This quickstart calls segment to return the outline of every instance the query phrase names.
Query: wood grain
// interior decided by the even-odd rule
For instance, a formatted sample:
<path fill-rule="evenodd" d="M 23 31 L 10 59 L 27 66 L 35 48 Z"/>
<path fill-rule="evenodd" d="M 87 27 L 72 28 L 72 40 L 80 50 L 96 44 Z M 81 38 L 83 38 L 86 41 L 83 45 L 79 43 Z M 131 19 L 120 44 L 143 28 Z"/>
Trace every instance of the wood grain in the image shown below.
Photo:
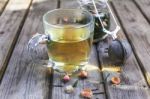
<path fill-rule="evenodd" d="M 0 0 L 0 16 L 3 11 L 9 0 Z"/>
<path fill-rule="evenodd" d="M 0 79 L 2 75 L 4 70 L 5 70 L 6 66 L 12 51 L 19 34 L 18 31 L 20 31 L 21 28 L 24 22 L 24 18 L 26 15 L 31 2 L 31 0 L 10 0 L 3 13 L 0 17 L 0 42 L 1 40 L 0 45 Z"/>
<path fill-rule="evenodd" d="M 117 13 L 119 17 L 119 19 L 128 38 L 130 42 L 138 60 L 145 76 L 149 85 L 150 85 L 150 69 L 149 65 L 150 57 L 149 52 L 150 54 L 150 37 L 149 33 L 150 29 L 150 25 L 149 24 L 138 9 L 132 1 L 128 0 L 124 2 L 120 1 L 113 1 L 114 8 L 115 8 Z"/>
<path fill-rule="evenodd" d="M 105 53 L 105 48 L 108 48 L 111 43 L 111 41 L 112 39 L 108 37 L 107 39 L 101 42 L 99 42 L 97 49 L 99 53 L 99 57 L 101 62 L 101 67 L 103 71 L 103 76 L 105 79 L 107 75 L 110 74 L 110 76 L 107 80 L 107 83 L 105 83 L 105 87 L 108 99 L 149 99 L 149 92 L 148 94 L 149 89 L 143 75 L 136 59 L 133 53 L 128 59 L 123 66 L 119 66 L 113 65 L 113 62 L 109 57 L 107 53 Z M 122 85 L 113 86 L 110 81 L 112 76 L 117 76 L 121 78 L 121 81 Z M 118 33 L 118 39 L 123 40 L 127 40 L 122 30 L 121 29 Z M 114 27 L 114 23 L 112 21 L 111 23 L 112 27 Z M 121 12 L 123 10 L 122 8 Z M 117 4 L 116 6 L 118 6 Z M 127 7 L 128 9 L 128 6 Z M 117 72 L 118 71 L 120 72 Z"/>
<path fill-rule="evenodd" d="M 98 49 L 100 61 L 101 62 L 101 66 L 103 74 L 104 79 L 109 73 L 110 75 L 108 78 L 106 83 L 105 84 L 105 89 L 107 94 L 107 98 L 110 99 L 142 99 L 143 96 L 145 98 L 143 99 L 148 99 L 148 88 L 145 80 L 138 65 L 136 60 L 135 59 L 134 55 L 132 54 L 127 61 L 123 66 L 119 66 L 113 65 L 113 63 L 110 59 L 108 55 L 104 52 L 106 47 L 110 46 L 107 44 L 110 42 L 109 40 L 107 41 L 100 42 L 97 49 Z M 123 84 L 124 85 L 113 86 L 110 81 L 112 76 L 116 76 L 121 78 L 121 84 Z"/>
<path fill-rule="evenodd" d="M 87 66 L 86 65 L 88 72 L 88 79 L 83 80 L 79 80 L 78 85 L 75 89 L 75 92 L 72 94 L 68 94 L 64 93 L 64 89 L 66 85 L 71 85 L 79 78 L 74 74 L 73 76 L 71 80 L 71 81 L 66 84 L 63 84 L 61 81 L 61 76 L 56 73 L 54 73 L 53 78 L 54 78 L 53 81 L 53 85 L 59 85 L 63 85 L 64 87 L 55 87 L 53 86 L 52 93 L 52 99 L 79 99 L 81 98 L 80 95 L 81 90 L 85 89 L 83 88 L 99 89 L 96 91 L 94 91 L 98 93 L 99 92 L 103 92 L 105 93 L 103 84 L 99 84 L 102 80 L 102 76 L 99 69 L 98 57 L 97 56 L 96 47 L 97 46 L 93 45 L 92 50 L 90 56 L 89 62 Z M 60 7 L 63 8 L 77 8 L 79 7 L 77 2 L 72 0 L 61 0 L 61 2 Z M 96 94 L 98 95 L 94 95 L 92 99 L 105 99 L 105 94 Z"/>
<path fill-rule="evenodd" d="M 150 0 L 134 0 L 137 5 L 141 11 L 142 13 L 146 18 L 149 22 L 150 24 L 150 9 L 149 11 L 150 7 Z"/>
<path fill-rule="evenodd" d="M 78 86 L 75 90 L 75 93 L 70 95 L 68 94 L 64 94 L 64 87 L 63 88 L 51 86 L 51 71 L 47 68 L 33 63 L 32 59 L 27 51 L 26 46 L 28 41 L 31 37 L 33 33 L 38 32 L 43 33 L 42 20 L 42 15 L 47 11 L 56 8 L 58 5 L 56 0 L 33 0 L 32 5 L 25 21 L 25 23 L 21 32 L 17 32 L 20 24 L 18 23 L 23 21 L 17 21 L 25 18 L 19 18 L 27 15 L 23 14 L 28 10 L 24 10 L 26 9 L 19 10 L 19 14 L 15 10 L 12 14 L 8 11 L 6 14 L 5 10 L 0 19 L 3 18 L 3 21 L 0 20 L 0 23 L 5 23 L 5 25 L 1 24 L 0 26 L 0 30 L 5 29 L 4 27 L 7 26 L 6 33 L 2 31 L 0 35 L 0 48 L 4 49 L 0 52 L 0 56 L 9 56 L 7 55 L 9 47 L 3 45 L 1 48 L 1 44 L 11 45 L 12 44 L 9 40 L 14 41 L 9 37 L 14 37 L 13 34 L 16 33 L 20 34 L 19 38 L 16 45 L 9 62 L 4 76 L 0 86 L 0 95 L 1 99 L 58 99 L 62 98 L 63 99 L 80 99 L 79 94 L 82 89 L 86 87 L 94 88 L 98 88 L 97 92 L 104 92 L 104 88 L 103 84 L 96 84 L 103 80 L 102 79 L 101 71 L 99 70 L 98 54 L 102 67 L 102 69 L 111 65 L 111 62 L 107 54 L 104 53 L 104 48 L 108 46 L 109 39 L 99 43 L 98 46 L 94 45 L 90 56 L 89 64 L 87 65 L 89 73 L 89 78 L 85 80 L 80 80 Z M 149 89 L 142 74 L 134 55 L 132 54 L 131 56 L 122 68 L 122 72 L 103 71 L 103 77 L 105 78 L 109 72 L 112 75 L 107 79 L 107 83 L 105 83 L 105 88 L 107 93 L 107 97 L 105 97 L 105 94 L 99 94 L 94 96 L 93 99 L 107 99 L 105 98 L 112 99 L 149 99 Z M 149 38 L 148 32 L 149 25 L 148 23 L 132 1 L 116 0 L 118 1 L 113 1 L 114 8 L 115 8 L 119 17 L 119 20 L 125 31 L 129 39 L 141 65 L 143 69 L 148 82 L 149 82 L 150 77 L 148 65 L 149 57 Z M 110 78 L 115 75 L 116 76 L 120 76 L 123 85 L 113 86 L 110 82 Z M 66 0 L 61 0 L 61 7 L 64 8 L 70 7 L 76 8 L 74 1 Z M 61 84 L 59 77 L 55 72 L 53 76 L 54 79 L 52 84 L 54 85 Z M 122 31 L 121 31 L 119 35 L 120 39 L 126 39 Z M 76 77 L 65 85 L 71 84 L 78 78 Z M 38 53 L 45 55 L 45 51 Z M 8 40 L 8 44 L 7 43 L 6 39 Z M 15 4 L 15 9 L 17 8 Z M 25 7 L 28 8 L 29 5 Z M 5 36 L 6 40 L 3 38 Z M 12 16 L 14 15 L 19 17 Z M 7 24 L 4 22 L 7 21 Z M 14 2 L 15 0 L 11 0 Z M 4 13 L 7 15 L 3 15 Z M 97 54 L 96 49 L 98 52 Z M 1 63 L 1 57 L 0 60 Z"/>
<path fill-rule="evenodd" d="M 71 8 L 75 9 L 80 7 L 77 1 L 78 0 L 60 0 L 60 4 L 61 2 L 60 7 L 63 8 Z"/>
<path fill-rule="evenodd" d="M 30 38 L 32 37 L 33 33 L 40 32 L 38 33 L 43 33 L 42 18 L 43 14 L 49 10 L 55 9 L 57 4 L 56 0 L 34 0 L 31 7 L 28 15 L 25 21 L 25 23 L 21 32 L 14 50 L 12 56 L 10 60 L 4 76 L 0 86 L 0 95 L 1 99 L 50 99 L 50 81 L 51 73 L 48 68 L 35 64 L 31 59 L 30 55 L 26 48 L 27 48 L 27 44 Z M 38 52 L 41 53 L 42 55 L 42 52 Z"/>

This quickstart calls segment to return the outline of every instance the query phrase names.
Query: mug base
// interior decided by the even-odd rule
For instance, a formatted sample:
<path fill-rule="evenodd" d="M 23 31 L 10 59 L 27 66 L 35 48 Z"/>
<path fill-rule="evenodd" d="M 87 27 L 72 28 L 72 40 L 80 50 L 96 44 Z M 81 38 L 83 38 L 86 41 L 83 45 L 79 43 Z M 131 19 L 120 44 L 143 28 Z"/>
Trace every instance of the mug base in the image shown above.
<path fill-rule="evenodd" d="M 52 67 L 54 71 L 58 72 L 59 73 L 69 74 L 76 73 L 83 69 L 84 67 L 88 62 L 83 62 L 80 64 L 79 65 L 67 64 L 56 62 L 54 62 Z"/>

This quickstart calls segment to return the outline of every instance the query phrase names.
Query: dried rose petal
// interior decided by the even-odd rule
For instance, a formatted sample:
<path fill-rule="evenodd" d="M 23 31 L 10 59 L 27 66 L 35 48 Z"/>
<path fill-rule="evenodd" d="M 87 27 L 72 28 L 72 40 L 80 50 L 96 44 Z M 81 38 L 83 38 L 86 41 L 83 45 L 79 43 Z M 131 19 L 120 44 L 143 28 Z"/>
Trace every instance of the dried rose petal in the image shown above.
<path fill-rule="evenodd" d="M 68 18 L 66 17 L 65 17 L 62 19 L 66 22 L 68 22 Z"/>
<path fill-rule="evenodd" d="M 82 90 L 80 94 L 81 96 L 87 98 L 91 99 L 93 95 L 93 93 L 91 89 L 87 88 L 86 88 Z"/>
<path fill-rule="evenodd" d="M 88 74 L 88 72 L 86 71 L 80 71 L 79 76 L 81 78 L 87 78 Z"/>
<path fill-rule="evenodd" d="M 118 83 L 119 85 L 121 81 L 119 77 L 112 77 L 111 80 L 112 84 L 118 85 Z"/>
<path fill-rule="evenodd" d="M 63 78 L 63 81 L 66 82 L 70 81 L 70 79 L 69 75 L 65 75 Z"/>

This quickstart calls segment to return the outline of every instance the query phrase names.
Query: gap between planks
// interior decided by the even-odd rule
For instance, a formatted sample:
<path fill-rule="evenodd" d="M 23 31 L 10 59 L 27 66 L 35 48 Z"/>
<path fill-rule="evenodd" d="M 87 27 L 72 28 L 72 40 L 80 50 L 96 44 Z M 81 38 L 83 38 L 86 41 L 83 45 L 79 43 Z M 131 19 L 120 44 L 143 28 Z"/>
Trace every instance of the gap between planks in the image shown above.
<path fill-rule="evenodd" d="M 142 13 L 145 18 L 149 23 L 150 25 L 150 9 L 149 11 L 150 7 L 150 0 L 133 0 L 133 1 L 136 5 L 138 9 L 139 7 L 140 12 Z"/>
<path fill-rule="evenodd" d="M 29 8 L 31 4 L 32 0 L 31 0 L 27 2 L 20 2 L 20 5 L 21 3 L 23 8 L 24 6 L 25 10 L 26 11 L 18 11 L 18 12 L 12 9 L 14 6 L 18 1 L 16 0 L 10 0 L 6 7 L 6 8 L 3 13 L 1 17 L 0 18 L 0 24 L 2 24 L 0 28 L 0 32 L 4 32 L 2 33 L 4 34 L 0 35 L 2 42 L 0 44 L 1 48 L 0 59 L 0 83 L 7 66 L 8 63 L 14 48 L 16 43 L 21 30 L 27 15 L 29 10 Z M 13 23 L 14 24 L 10 23 L 14 21 L 12 18 L 14 17 L 20 17 L 20 21 L 19 19 Z M 13 24 L 12 25 L 11 27 L 11 29 L 9 25 L 9 24 Z M 21 8 L 21 6 L 19 7 L 17 8 Z M 24 3 L 26 5 L 23 5 Z M 6 22 L 9 21 L 8 23 Z M 7 50 L 4 50 L 5 49 Z"/>
<path fill-rule="evenodd" d="M 0 86 L 0 97 L 3 99 L 22 99 L 26 98 L 31 99 L 49 99 L 50 97 L 50 83 L 51 71 L 50 71 L 46 68 L 38 65 L 36 64 L 32 61 L 26 48 L 28 41 L 32 36 L 34 31 L 35 34 L 36 32 L 43 33 L 42 20 L 42 15 L 49 10 L 55 9 L 57 5 L 56 1 L 54 0 L 33 0 L 32 5 L 30 8 L 29 14 L 28 14 L 23 27 L 20 34 L 13 52 L 9 62 L 7 68 Z M 46 55 L 44 50 L 44 52 L 38 52 L 45 55 Z"/>
<path fill-rule="evenodd" d="M 138 9 L 134 3 L 135 2 L 129 1 L 127 0 L 126 2 L 122 2 L 122 7 L 121 6 L 117 7 L 117 3 L 121 3 L 119 0 L 119 2 L 113 1 L 115 3 L 112 3 L 114 8 L 115 9 L 118 16 L 119 16 L 119 20 L 122 26 L 124 31 L 125 31 L 125 34 L 129 41 L 132 47 L 141 69 L 145 77 L 148 84 L 150 85 L 150 73 L 149 75 L 150 70 L 149 66 L 148 66 L 150 58 L 148 50 L 149 48 L 149 34 L 148 34 L 150 30 L 149 28 L 149 24 L 145 18 Z M 130 5 L 127 9 L 121 12 L 120 12 L 119 8 L 120 9 L 124 8 L 127 4 Z M 122 12 L 128 13 L 128 14 L 127 18 L 121 15 Z M 131 25 L 129 25 L 129 22 L 131 22 Z M 143 46 L 138 46 L 141 45 Z M 134 8 L 134 12 L 133 10 Z M 125 21 L 126 19 L 126 23 Z M 145 58 L 146 56 L 146 60 Z"/>
<path fill-rule="evenodd" d="M 108 79 L 108 83 L 105 84 L 105 88 L 107 93 L 107 99 L 128 99 L 126 98 L 138 99 L 136 98 L 140 99 L 144 97 L 144 99 L 148 99 L 149 95 L 149 90 L 146 82 L 138 64 L 134 56 L 135 55 L 131 55 L 129 59 L 128 58 L 128 62 L 124 65 L 126 66 L 121 67 L 125 70 L 123 71 L 122 71 L 121 75 L 116 72 L 117 73 L 110 72 L 106 72 L 106 70 L 103 74 L 104 77 L 106 77 L 108 73 L 111 73 L 111 75 Z M 106 65 L 110 63 L 108 62 L 112 63 L 111 62 L 109 58 L 104 58 L 103 60 L 103 56 L 101 51 L 103 51 L 102 46 L 107 47 L 108 47 L 108 42 L 110 42 L 108 38 L 107 40 L 103 40 L 105 41 L 99 43 L 99 46 L 97 46 L 97 52 L 98 50 L 100 54 L 99 55 L 100 63 L 102 64 L 102 68 L 104 67 L 103 65 Z M 110 80 L 111 76 L 117 76 L 120 75 L 123 83 L 127 84 L 123 86 L 122 85 L 122 89 L 121 86 L 117 87 L 112 87 L 110 84 Z M 122 31 L 119 31 L 119 36 L 118 34 L 119 39 L 126 39 Z M 135 74 L 138 74 L 138 77 L 137 81 L 134 76 L 137 76 L 137 75 L 131 76 L 128 77 L 129 74 L 133 74 L 133 71 L 130 70 L 134 70 L 136 71 Z M 142 80 L 139 84 L 137 83 L 136 85 L 136 82 L 140 82 L 138 81 Z M 131 93 L 130 95 L 127 93 Z M 106 56 L 108 55 L 103 55 Z M 133 96 L 130 96 L 131 95 Z"/>

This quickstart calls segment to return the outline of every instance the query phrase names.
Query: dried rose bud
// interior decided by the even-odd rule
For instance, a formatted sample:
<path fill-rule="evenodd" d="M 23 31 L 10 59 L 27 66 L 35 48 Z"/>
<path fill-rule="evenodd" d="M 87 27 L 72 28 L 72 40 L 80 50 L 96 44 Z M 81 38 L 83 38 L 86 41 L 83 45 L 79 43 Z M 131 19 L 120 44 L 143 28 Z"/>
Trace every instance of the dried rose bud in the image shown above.
<path fill-rule="evenodd" d="M 121 81 L 119 77 L 112 77 L 111 80 L 112 84 L 118 85 L 118 83 L 119 85 Z"/>
<path fill-rule="evenodd" d="M 93 93 L 91 89 L 87 88 L 85 88 L 85 89 L 81 91 L 80 95 L 85 98 L 91 99 L 93 95 Z"/>
<path fill-rule="evenodd" d="M 70 79 L 69 75 L 65 75 L 63 78 L 63 81 L 66 82 L 70 81 Z"/>
<path fill-rule="evenodd" d="M 72 85 L 68 85 L 67 87 L 66 85 L 65 92 L 68 94 L 75 92 L 74 91 L 74 89 Z"/>
<path fill-rule="evenodd" d="M 64 22 L 68 22 L 68 18 L 66 17 L 63 18 Z"/>
<path fill-rule="evenodd" d="M 87 78 L 88 74 L 88 72 L 84 70 L 82 72 L 81 70 L 78 76 L 81 78 Z"/>

